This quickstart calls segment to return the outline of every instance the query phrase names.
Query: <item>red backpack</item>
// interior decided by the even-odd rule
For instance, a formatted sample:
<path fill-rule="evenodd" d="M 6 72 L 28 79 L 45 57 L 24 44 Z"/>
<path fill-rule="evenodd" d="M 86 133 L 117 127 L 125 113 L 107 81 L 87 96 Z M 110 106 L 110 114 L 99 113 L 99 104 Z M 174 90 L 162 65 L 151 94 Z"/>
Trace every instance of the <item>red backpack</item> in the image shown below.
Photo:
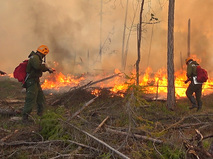
<path fill-rule="evenodd" d="M 206 70 L 202 68 L 200 68 L 202 67 L 198 65 L 196 70 L 197 72 L 197 81 L 200 82 L 206 82 L 208 79 L 208 74 Z"/>
<path fill-rule="evenodd" d="M 24 84 L 25 83 L 26 73 L 27 75 L 26 70 L 28 62 L 28 60 L 24 60 L 23 62 L 18 65 L 15 69 L 13 73 L 14 78 L 18 79 L 18 81 L 23 83 Z"/>

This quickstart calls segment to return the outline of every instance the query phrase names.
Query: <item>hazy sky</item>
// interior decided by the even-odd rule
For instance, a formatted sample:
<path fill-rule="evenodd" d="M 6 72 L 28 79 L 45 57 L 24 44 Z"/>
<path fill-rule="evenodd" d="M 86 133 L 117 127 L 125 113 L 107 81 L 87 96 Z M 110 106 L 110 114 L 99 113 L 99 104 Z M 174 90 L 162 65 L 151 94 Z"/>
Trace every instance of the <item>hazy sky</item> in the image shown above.
<path fill-rule="evenodd" d="M 120 69 L 121 67 L 121 57 L 124 26 L 124 21 L 126 6 L 126 0 L 103 0 L 102 9 L 102 35 L 100 39 L 101 4 L 101 0 L 8 0 L 6 1 L 0 1 L 0 21 L 1 19 L 0 31 L 1 65 L 0 69 L 8 73 L 12 73 L 14 69 L 22 60 L 26 59 L 30 52 L 36 50 L 39 45 L 44 44 L 49 47 L 50 52 L 47 56 L 47 64 L 52 66 L 54 61 L 58 63 L 57 69 L 65 73 L 83 73 L 87 71 Z M 197 55 L 201 60 L 201 65 L 210 70 L 213 66 L 213 58 L 212 54 L 213 46 L 213 20 L 212 16 L 213 12 L 213 0 L 207 0 L 203 1 L 199 0 L 176 0 L 175 9 L 175 70 L 180 69 L 180 51 L 182 54 L 182 59 L 183 63 L 187 55 L 187 41 L 188 19 L 191 18 L 191 53 Z M 143 22 L 149 22 L 152 12 L 155 18 L 158 18 L 159 23 L 154 24 L 147 24 L 143 26 L 143 32 L 141 66 L 142 70 L 149 66 L 155 70 L 162 68 L 166 68 L 167 48 L 167 36 L 168 0 L 145 0 Z M 137 46 L 136 41 L 137 37 L 136 26 L 138 22 L 139 9 L 138 0 L 129 0 L 128 11 L 126 35 L 126 41 L 130 31 L 132 22 L 133 25 L 129 40 L 127 59 L 127 69 L 133 68 L 137 57 Z M 99 56 L 100 40 L 102 43 L 102 56 L 101 61 Z M 136 15 L 134 22 L 134 15 Z"/>

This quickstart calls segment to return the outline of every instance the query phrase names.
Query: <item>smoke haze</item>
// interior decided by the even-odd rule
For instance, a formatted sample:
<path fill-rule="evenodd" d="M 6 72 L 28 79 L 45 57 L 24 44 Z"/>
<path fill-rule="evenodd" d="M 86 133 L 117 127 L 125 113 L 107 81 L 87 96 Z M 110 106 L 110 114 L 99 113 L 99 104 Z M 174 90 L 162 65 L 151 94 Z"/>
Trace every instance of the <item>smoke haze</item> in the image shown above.
<path fill-rule="evenodd" d="M 0 70 L 4 71 L 8 73 L 12 73 L 15 67 L 28 56 L 31 51 L 36 51 L 38 46 L 44 44 L 49 47 L 50 52 L 47 56 L 47 65 L 57 67 L 57 70 L 66 73 L 79 73 L 92 72 L 102 70 L 111 71 L 116 68 L 121 69 L 122 42 L 123 38 L 125 12 L 126 8 L 126 0 L 103 0 L 102 9 L 101 13 L 101 0 L 44 0 L 21 0 L 17 1 L 11 0 L 6 1 L 0 1 L 0 17 L 1 21 L 0 30 L 1 66 Z M 201 66 L 206 67 L 209 72 L 213 64 L 213 58 L 212 54 L 213 46 L 213 20 L 212 16 L 213 0 L 207 0 L 203 1 L 197 0 L 190 1 L 180 0 L 175 3 L 175 53 L 175 71 L 181 68 L 181 59 L 183 63 L 187 55 L 187 41 L 188 19 L 191 18 L 191 54 L 195 54 L 201 61 Z M 156 24 L 144 24 L 142 33 L 141 70 L 145 70 L 149 65 L 155 72 L 160 68 L 167 68 L 167 34 L 168 4 L 168 0 L 158 0 L 156 1 L 150 0 L 145 2 L 143 17 L 143 22 L 150 22 L 151 12 L 158 20 Z M 137 56 L 137 37 L 136 26 L 139 20 L 140 4 L 137 0 L 129 1 L 126 34 L 125 42 L 127 41 L 133 19 L 136 14 L 129 40 L 127 58 L 126 70 L 131 70 L 134 66 Z M 99 56 L 100 42 L 102 45 L 102 57 Z M 58 65 L 54 66 L 54 60 Z M 102 17 L 102 24 L 101 21 L 100 14 Z M 182 55 L 180 58 L 180 51 Z"/>

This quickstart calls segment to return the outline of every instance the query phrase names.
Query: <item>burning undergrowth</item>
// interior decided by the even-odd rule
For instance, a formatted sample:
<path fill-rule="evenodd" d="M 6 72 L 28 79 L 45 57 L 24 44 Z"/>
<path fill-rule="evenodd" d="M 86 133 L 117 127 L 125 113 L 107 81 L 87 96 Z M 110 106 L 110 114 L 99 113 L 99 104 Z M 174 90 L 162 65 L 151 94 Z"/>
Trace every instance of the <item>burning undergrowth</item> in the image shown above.
<path fill-rule="evenodd" d="M 98 97 L 98 99 L 103 100 L 103 99 L 112 98 L 121 98 L 121 99 L 123 98 L 119 96 L 119 93 L 117 96 L 112 94 L 110 90 L 106 88 L 103 88 L 91 87 L 87 89 L 86 88 L 85 84 L 84 86 L 78 88 L 74 88 L 65 93 L 57 94 L 52 95 L 52 98 L 50 102 L 52 106 L 57 105 L 63 105 L 66 107 L 77 106 L 82 103 L 86 103 L 87 102 L 93 98 L 95 98 L 97 95 Z M 94 93 L 92 92 L 98 92 L 98 94 Z"/>
<path fill-rule="evenodd" d="M 110 91 L 111 96 L 116 95 L 114 96 L 119 96 L 124 97 L 124 95 L 130 86 L 135 84 L 136 74 L 134 70 L 129 75 L 122 73 L 117 69 L 113 75 L 101 74 L 96 75 L 88 74 L 83 74 L 79 76 L 67 75 L 66 76 L 61 73 L 56 73 L 49 76 L 44 81 L 42 85 L 43 90 L 50 93 L 60 92 L 63 93 L 82 86 L 86 85 L 91 88 L 93 85 L 93 89 L 89 89 L 93 95 L 98 96 L 100 95 L 100 90 L 104 88 Z M 167 76 L 166 69 L 160 69 L 154 73 L 151 68 L 146 68 L 145 72 L 141 72 L 139 85 L 144 88 L 145 87 L 146 94 L 157 94 L 157 96 L 161 96 L 162 98 L 166 99 L 167 91 L 167 80 L 168 80 Z M 183 82 L 186 81 L 186 71 L 180 70 L 175 72 L 175 93 L 177 98 L 186 97 L 185 93 L 188 85 Z M 203 84 L 203 94 L 207 95 L 212 93 L 213 87 L 212 89 L 213 84 L 212 80 L 209 76 L 209 80 Z M 98 89 L 94 89 L 95 87 Z"/>

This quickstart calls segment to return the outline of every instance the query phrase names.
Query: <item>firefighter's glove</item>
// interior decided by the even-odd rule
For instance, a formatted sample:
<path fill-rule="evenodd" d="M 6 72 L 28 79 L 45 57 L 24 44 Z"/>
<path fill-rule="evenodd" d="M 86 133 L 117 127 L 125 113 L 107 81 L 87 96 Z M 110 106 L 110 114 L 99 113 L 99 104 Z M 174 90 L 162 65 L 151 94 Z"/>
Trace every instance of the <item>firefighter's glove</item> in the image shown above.
<path fill-rule="evenodd" d="M 183 82 L 186 84 L 189 82 L 189 79 L 188 78 L 187 80 Z"/>
<path fill-rule="evenodd" d="M 53 69 L 49 68 L 48 71 L 50 74 L 55 72 L 55 69 Z"/>

